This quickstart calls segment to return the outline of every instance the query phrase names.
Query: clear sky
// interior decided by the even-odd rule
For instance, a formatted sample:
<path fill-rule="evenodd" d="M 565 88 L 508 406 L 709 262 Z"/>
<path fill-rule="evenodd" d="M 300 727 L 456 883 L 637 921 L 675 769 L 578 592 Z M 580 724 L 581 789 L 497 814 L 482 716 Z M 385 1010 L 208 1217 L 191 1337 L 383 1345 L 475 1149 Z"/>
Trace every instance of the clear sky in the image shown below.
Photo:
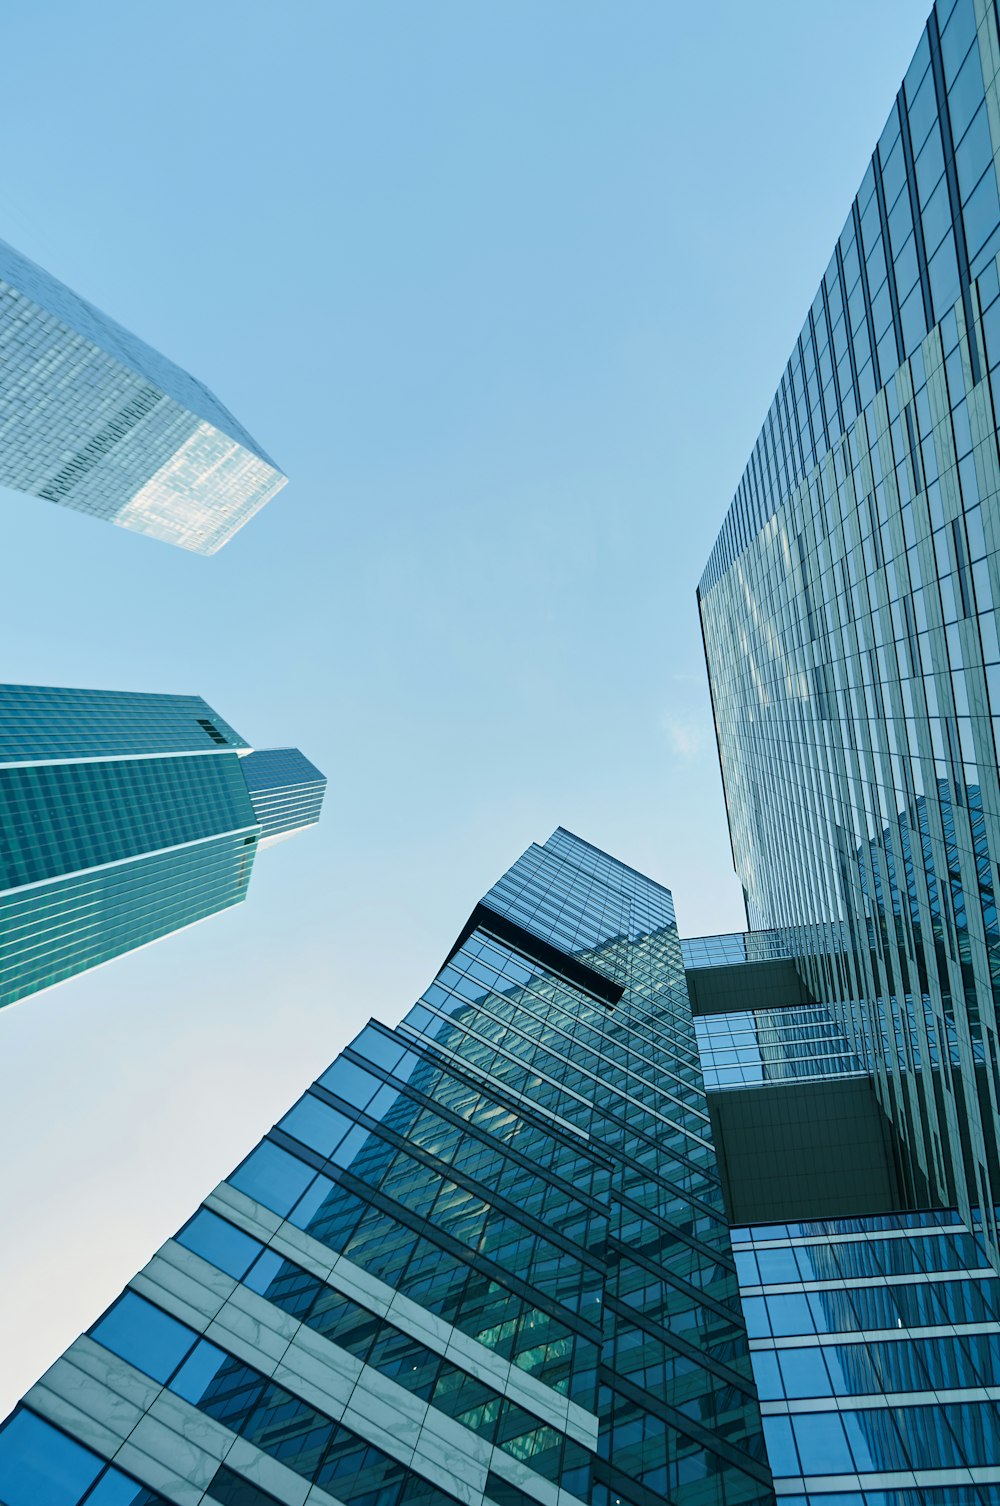
<path fill-rule="evenodd" d="M 4 188 L 0 235 L 208 383 L 290 475 L 289 487 L 218 556 L 203 560 L 43 502 L 0 491 L 0 676 L 14 682 L 200 693 L 257 746 L 296 742 L 330 777 L 323 826 L 260 856 L 247 905 L 0 1015 L 0 1417 L 372 1014 L 394 1023 L 424 987 L 479 896 L 528 843 L 562 823 L 673 888 L 682 935 L 739 928 L 743 914 L 731 867 L 694 597 L 697 580 L 924 22 L 927 0 L 727 0 L 709 5 L 654 0 L 177 0 L 165 7 L 115 0 L 5 0 Z"/>

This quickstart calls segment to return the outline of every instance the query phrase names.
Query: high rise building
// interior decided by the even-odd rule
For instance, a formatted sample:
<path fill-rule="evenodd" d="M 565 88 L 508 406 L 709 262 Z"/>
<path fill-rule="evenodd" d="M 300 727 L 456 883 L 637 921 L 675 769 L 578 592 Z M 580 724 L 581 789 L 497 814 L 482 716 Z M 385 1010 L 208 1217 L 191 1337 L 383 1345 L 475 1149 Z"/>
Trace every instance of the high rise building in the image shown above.
<path fill-rule="evenodd" d="M 752 927 L 779 929 L 810 999 L 828 1006 L 852 1053 L 870 1072 L 902 1153 L 901 1173 L 911 1205 L 958 1206 L 966 1226 L 981 1217 L 982 1236 L 997 1262 L 997 1127 L 1000 1122 L 1000 945 L 996 901 L 1000 856 L 1000 636 L 1000 463 L 996 410 L 1000 357 L 1000 213 L 996 166 L 1000 149 L 997 9 L 989 0 L 939 0 L 926 27 L 802 329 L 700 584 L 699 600 L 734 855 Z"/>
<path fill-rule="evenodd" d="M 257 848 L 318 820 L 325 780 L 295 749 L 256 752 L 199 697 L 0 685 L 0 1006 L 7 1005 L 215 913 L 244 899 Z"/>
<path fill-rule="evenodd" d="M 205 386 L 5 243 L 0 244 L 0 484 L 71 508 L 201 554 L 213 554 L 284 485 L 286 479 L 262 449 Z"/>
<path fill-rule="evenodd" d="M 699 598 L 734 851 L 753 931 L 679 942 L 669 892 L 562 829 L 523 855 L 475 908 L 431 986 L 395 1030 L 372 1021 L 83 1336 L 46 1372 L 0 1431 L 0 1500 L 7 1506 L 390 1506 L 1000 1506 L 1000 1285 L 995 1200 L 1000 1181 L 996 883 L 1000 881 L 1000 650 L 994 604 L 1000 585 L 1000 456 L 992 386 L 1000 359 L 999 36 L 993 0 L 942 0 L 931 16 L 700 585 Z M 259 756 L 262 783 L 282 772 L 291 790 L 277 797 L 244 780 L 260 828 L 276 840 L 310 809 L 315 773 L 280 750 Z"/>
<path fill-rule="evenodd" d="M 851 1048 L 830 1007 L 808 1000 L 785 937 L 761 931 L 744 936 L 700 938 L 682 944 L 731 1236 L 769 1460 L 779 1503 L 797 1506 L 996 1506 L 1000 1499 L 1000 1284 L 978 1219 L 970 1227 L 955 1210 L 906 1210 L 909 1197 L 893 1132 L 874 1092 L 872 1075 Z"/>
<path fill-rule="evenodd" d="M 867 1072 L 830 1009 L 808 1000 L 786 939 L 769 933 L 678 941 L 669 892 L 561 829 L 521 858 L 475 908 L 431 986 L 394 1031 L 372 1020 L 92 1326 L 41 1378 L 0 1430 L 0 1500 L 7 1506 L 549 1506 L 1000 1506 L 1000 1286 L 980 1224 L 952 1210 L 910 1211 L 890 1128 Z"/>
<path fill-rule="evenodd" d="M 401 1503 L 542 1506 L 728 1506 L 774 1500 L 670 893 L 561 829 L 542 847 L 531 847 L 475 908 L 434 981 L 396 1030 L 370 1023 L 99 1319 L 37 1383 L 0 1435 L 0 1499 L 8 1506 L 156 1506 L 219 1502 L 234 1506 L 397 1506 Z"/>

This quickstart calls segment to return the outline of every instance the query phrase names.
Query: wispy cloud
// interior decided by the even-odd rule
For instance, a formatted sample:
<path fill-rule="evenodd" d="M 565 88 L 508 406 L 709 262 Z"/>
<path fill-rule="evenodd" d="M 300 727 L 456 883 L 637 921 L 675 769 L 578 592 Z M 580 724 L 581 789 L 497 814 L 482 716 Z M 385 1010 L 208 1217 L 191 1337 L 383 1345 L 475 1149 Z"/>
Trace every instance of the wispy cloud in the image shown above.
<path fill-rule="evenodd" d="M 700 755 L 708 745 L 708 730 L 702 718 L 696 717 L 690 714 L 681 715 L 665 712 L 661 718 L 661 726 L 673 754 L 679 758 L 691 759 Z"/>

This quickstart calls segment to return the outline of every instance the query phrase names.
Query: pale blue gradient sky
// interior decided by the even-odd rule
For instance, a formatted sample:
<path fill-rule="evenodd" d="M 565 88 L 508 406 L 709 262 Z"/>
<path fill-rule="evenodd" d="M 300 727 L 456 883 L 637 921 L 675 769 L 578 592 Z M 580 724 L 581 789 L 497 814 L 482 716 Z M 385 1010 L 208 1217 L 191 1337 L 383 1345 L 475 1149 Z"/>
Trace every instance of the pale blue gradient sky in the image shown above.
<path fill-rule="evenodd" d="M 683 934 L 739 927 L 694 598 L 697 579 L 922 26 L 927 0 L 783 0 L 680 6 L 664 0 L 292 0 L 175 0 L 171 5 L 5 0 L 1 235 L 210 384 L 291 476 L 288 489 L 217 557 L 204 561 L 47 504 L 0 491 L 0 677 L 17 682 L 199 692 L 258 745 L 297 742 L 331 780 L 322 829 L 261 856 L 246 906 L 0 1015 L 0 1416 L 372 1013 L 394 1022 L 425 985 L 477 898 L 525 845 L 563 823 L 673 888 Z"/>

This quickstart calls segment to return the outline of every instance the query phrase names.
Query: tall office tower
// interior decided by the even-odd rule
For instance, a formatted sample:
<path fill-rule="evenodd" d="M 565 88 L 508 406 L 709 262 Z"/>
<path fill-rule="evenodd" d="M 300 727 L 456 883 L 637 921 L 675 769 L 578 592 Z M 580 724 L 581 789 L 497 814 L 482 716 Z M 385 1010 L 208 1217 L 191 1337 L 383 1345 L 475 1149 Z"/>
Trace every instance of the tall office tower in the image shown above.
<path fill-rule="evenodd" d="M 188 1506 L 216 1502 L 229 1506 L 481 1506 L 730 1506 L 773 1499 L 670 893 L 560 828 L 543 847 L 531 847 L 477 906 L 432 984 L 396 1030 L 371 1022 L 92 1327 L 39 1381 L 0 1434 L 0 1499 L 8 1506 Z"/>
<path fill-rule="evenodd" d="M 958 1205 L 967 1224 L 978 1207 L 994 1261 L 1000 1258 L 994 1206 L 1000 1199 L 995 1175 L 1000 1088 L 1000 945 L 996 901 L 1000 849 L 1000 636 L 1000 468 L 996 409 L 1000 355 L 1000 224 L 996 164 L 1000 143 L 997 10 L 990 0 L 940 0 L 927 25 L 796 344 L 700 584 L 699 601 L 735 860 L 753 926 L 782 929 L 814 999 L 829 1002 L 854 1054 L 873 1068 L 882 1104 L 903 1147 L 910 1202 Z M 831 943 L 813 945 L 825 927 Z"/>
<path fill-rule="evenodd" d="M 1000 1499 L 1000 1284 L 978 1225 L 967 1226 L 955 1210 L 908 1212 L 893 1135 L 874 1093 L 872 1077 L 825 1005 L 808 1000 L 784 937 L 761 931 L 744 936 L 700 938 L 682 943 L 726 1205 L 767 1446 L 778 1500 L 786 1506 L 996 1506 Z"/>
<path fill-rule="evenodd" d="M 9 1004 L 207 917 L 244 899 L 257 847 L 318 820 L 325 780 L 295 749 L 257 753 L 199 697 L 0 685 L 0 1006 Z"/>
<path fill-rule="evenodd" d="M 286 479 L 261 448 L 206 387 L 5 243 L 0 242 L 0 483 L 201 554 L 213 554 L 284 485 Z"/>

